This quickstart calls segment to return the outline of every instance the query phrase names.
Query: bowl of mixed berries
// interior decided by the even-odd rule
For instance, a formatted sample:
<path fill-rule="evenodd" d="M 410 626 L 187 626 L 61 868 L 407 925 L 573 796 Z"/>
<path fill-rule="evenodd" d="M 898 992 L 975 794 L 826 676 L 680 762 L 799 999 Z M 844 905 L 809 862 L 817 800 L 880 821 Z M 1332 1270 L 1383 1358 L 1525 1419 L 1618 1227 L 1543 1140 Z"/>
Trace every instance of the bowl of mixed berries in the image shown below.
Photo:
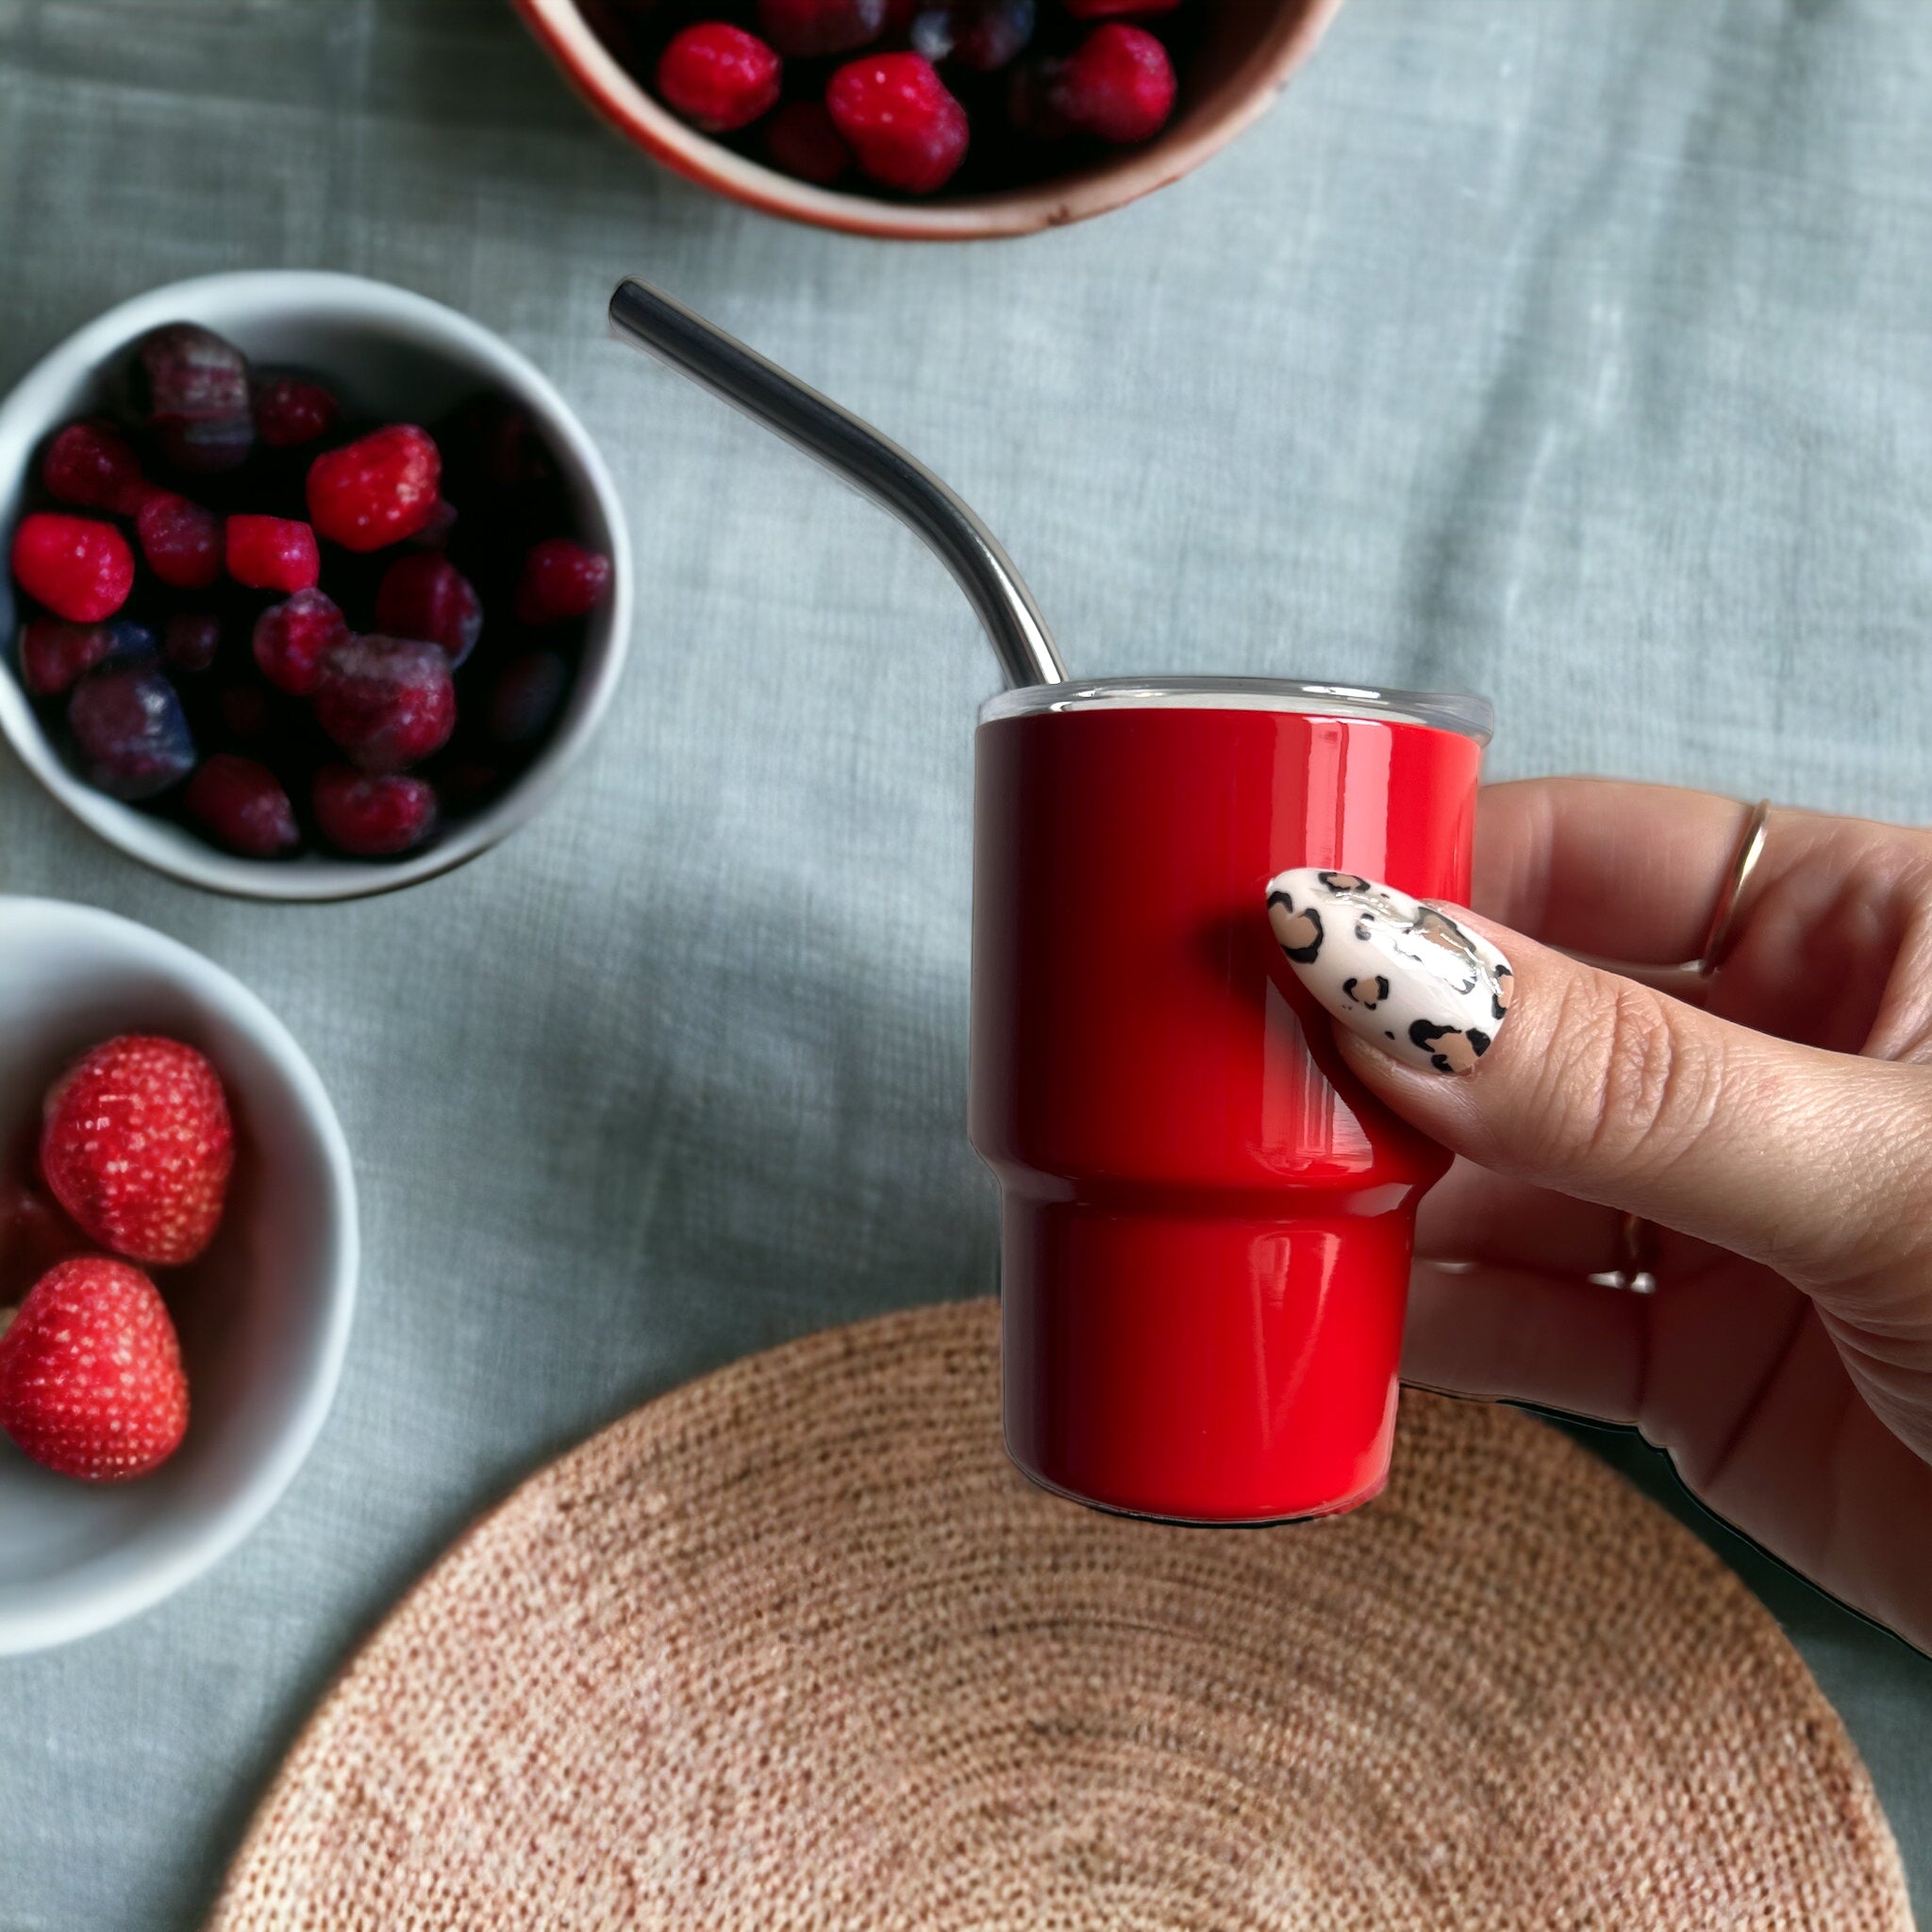
<path fill-rule="evenodd" d="M 608 473 L 579 422 L 536 368 L 479 325 L 409 291 L 347 275 L 273 271 L 215 276 L 153 291 L 111 311 L 54 350 L 0 406 L 0 726 L 28 768 L 86 824 L 130 854 L 187 881 L 249 897 L 325 901 L 391 889 L 441 873 L 486 849 L 537 809 L 595 724 L 620 674 L 631 596 L 625 524 Z"/>
<path fill-rule="evenodd" d="M 158 1601 L 231 1549 L 268 1511 L 315 1441 L 338 1383 L 354 1307 L 358 1248 L 354 1176 L 341 1127 L 311 1063 L 260 1000 L 208 959 L 156 931 L 93 908 L 40 899 L 0 898 L 0 1656 L 35 1649 L 96 1630 Z"/>
<path fill-rule="evenodd" d="M 591 106 L 635 143 L 686 175 L 755 207 L 823 226 L 898 239 L 968 239 L 1021 234 L 1102 213 L 1178 178 L 1222 147 L 1262 112 L 1314 45 L 1341 0 L 515 0 L 526 22 Z"/>

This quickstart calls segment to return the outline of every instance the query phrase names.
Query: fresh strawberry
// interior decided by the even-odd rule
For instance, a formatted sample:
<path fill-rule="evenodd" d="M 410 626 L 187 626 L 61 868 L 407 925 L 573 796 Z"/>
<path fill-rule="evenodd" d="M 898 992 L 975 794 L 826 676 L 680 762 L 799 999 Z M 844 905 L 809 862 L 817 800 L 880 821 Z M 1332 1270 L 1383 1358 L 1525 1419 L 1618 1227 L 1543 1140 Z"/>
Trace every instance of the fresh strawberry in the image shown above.
<path fill-rule="evenodd" d="M 190 1399 L 175 1327 L 160 1296 L 145 1274 L 126 1263 L 97 1256 L 62 1261 L 42 1275 L 0 1335 L 0 1427 L 31 1459 L 61 1474 L 94 1482 L 117 1482 L 147 1474 L 174 1453 L 187 1429 Z"/>
<path fill-rule="evenodd" d="M 41 1170 L 55 1197 L 91 1239 L 134 1259 L 161 1266 L 192 1261 L 207 1246 L 220 1220 L 233 1160 L 233 1126 L 220 1080 L 202 1054 L 165 1038 L 130 1035 L 108 1041 L 88 1052 L 58 1080 L 46 1097 L 41 1143 Z"/>

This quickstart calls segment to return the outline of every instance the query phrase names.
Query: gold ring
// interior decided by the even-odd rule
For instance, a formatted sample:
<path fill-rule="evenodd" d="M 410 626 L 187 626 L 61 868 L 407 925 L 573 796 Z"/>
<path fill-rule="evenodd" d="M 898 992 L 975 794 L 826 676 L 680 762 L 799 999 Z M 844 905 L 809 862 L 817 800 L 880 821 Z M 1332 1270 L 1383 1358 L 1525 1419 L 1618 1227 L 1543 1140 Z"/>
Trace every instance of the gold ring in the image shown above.
<path fill-rule="evenodd" d="M 1763 853 L 1771 801 L 1762 798 L 1750 808 L 1708 923 L 1704 942 L 1694 969 L 1698 975 L 1707 977 L 1718 970 L 1729 946 L 1736 909 L 1748 880 Z"/>

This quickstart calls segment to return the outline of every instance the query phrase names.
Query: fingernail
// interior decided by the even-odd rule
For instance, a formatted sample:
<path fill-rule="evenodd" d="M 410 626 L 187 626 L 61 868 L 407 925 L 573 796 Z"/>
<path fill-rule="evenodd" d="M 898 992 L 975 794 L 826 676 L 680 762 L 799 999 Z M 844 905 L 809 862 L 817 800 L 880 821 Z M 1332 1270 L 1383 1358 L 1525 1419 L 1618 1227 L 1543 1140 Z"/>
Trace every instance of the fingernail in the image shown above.
<path fill-rule="evenodd" d="M 1447 914 L 1386 885 L 1335 870 L 1298 869 L 1281 872 L 1267 884 L 1267 908 L 1274 935 L 1302 983 L 1324 1008 L 1354 1033 L 1405 1064 L 1445 1074 L 1467 1074 L 1489 1048 L 1507 1011 L 1513 982 L 1512 969 L 1494 945 Z"/>

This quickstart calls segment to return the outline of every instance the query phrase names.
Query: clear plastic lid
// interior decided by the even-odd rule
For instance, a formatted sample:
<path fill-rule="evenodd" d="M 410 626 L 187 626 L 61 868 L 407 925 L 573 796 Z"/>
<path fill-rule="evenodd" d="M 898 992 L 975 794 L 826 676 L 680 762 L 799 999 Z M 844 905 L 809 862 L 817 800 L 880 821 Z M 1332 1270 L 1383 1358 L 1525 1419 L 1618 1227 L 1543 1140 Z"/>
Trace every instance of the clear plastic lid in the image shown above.
<path fill-rule="evenodd" d="M 1486 745 L 1493 733 L 1493 709 L 1488 700 L 1471 695 L 1373 689 L 1341 684 L 1241 676 L 1114 677 L 1024 687 L 996 695 L 980 708 L 981 723 L 1036 714 L 1103 708 L 1219 708 L 1257 709 L 1406 723 L 1456 732 Z"/>

